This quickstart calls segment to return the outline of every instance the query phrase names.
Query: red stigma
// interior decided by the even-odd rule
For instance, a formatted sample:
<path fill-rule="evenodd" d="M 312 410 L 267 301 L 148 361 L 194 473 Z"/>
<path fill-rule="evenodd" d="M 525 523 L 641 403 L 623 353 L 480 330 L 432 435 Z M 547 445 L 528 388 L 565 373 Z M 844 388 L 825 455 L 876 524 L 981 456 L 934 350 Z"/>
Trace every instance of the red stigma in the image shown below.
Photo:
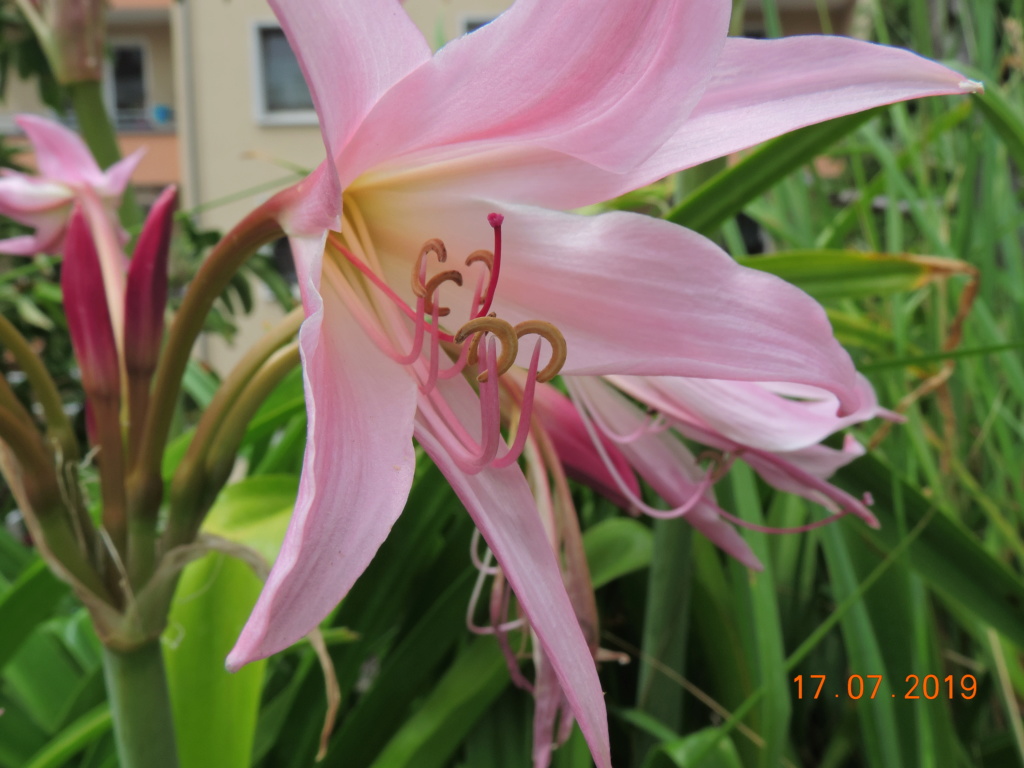
<path fill-rule="evenodd" d="M 489 223 L 492 227 L 497 229 L 503 224 L 504 218 L 502 214 L 491 212 L 487 217 Z"/>

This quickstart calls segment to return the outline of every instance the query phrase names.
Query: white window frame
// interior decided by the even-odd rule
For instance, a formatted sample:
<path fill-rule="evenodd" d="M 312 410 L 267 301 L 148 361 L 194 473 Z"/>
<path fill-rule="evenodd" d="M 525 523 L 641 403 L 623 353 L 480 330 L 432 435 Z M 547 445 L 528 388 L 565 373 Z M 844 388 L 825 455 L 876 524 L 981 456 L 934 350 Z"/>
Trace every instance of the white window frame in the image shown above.
<path fill-rule="evenodd" d="M 262 32 L 269 29 L 280 30 L 280 25 L 273 21 L 257 21 L 252 24 L 251 65 L 251 80 L 255 122 L 262 126 L 314 126 L 318 124 L 318 118 L 314 109 L 282 110 L 268 110 L 265 98 L 264 66 L 262 46 Z"/>
<path fill-rule="evenodd" d="M 144 97 L 143 113 L 142 117 L 151 128 L 153 121 L 150 112 L 153 106 L 152 94 L 153 86 L 152 58 L 148 39 L 143 37 L 127 36 L 114 36 L 108 39 L 108 46 L 112 53 L 114 48 L 121 47 L 132 47 L 141 50 Z M 113 64 L 113 55 L 104 57 L 103 74 L 103 98 L 116 129 L 120 131 L 116 102 L 115 79 Z"/>

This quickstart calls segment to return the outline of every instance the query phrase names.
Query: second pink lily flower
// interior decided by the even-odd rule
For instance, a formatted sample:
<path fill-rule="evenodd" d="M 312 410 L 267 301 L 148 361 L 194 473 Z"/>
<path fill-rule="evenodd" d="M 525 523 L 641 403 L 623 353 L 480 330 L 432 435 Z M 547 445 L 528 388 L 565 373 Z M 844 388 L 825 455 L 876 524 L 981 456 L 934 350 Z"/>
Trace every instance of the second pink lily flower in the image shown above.
<path fill-rule="evenodd" d="M 499 437 L 499 375 L 517 335 L 549 340 L 523 343 L 518 363 L 529 370 L 526 381 L 545 380 L 548 356 L 563 350 L 562 375 L 652 375 L 754 382 L 784 382 L 829 393 L 843 415 L 859 412 L 863 392 L 850 359 L 834 339 L 823 311 L 811 298 L 781 280 L 740 267 L 708 239 L 666 222 L 622 212 L 587 218 L 562 212 L 605 200 L 679 170 L 814 122 L 909 98 L 975 90 L 959 74 L 910 53 L 839 38 L 802 38 L 774 41 L 726 40 L 731 4 L 728 0 L 638 0 L 628 3 L 522 0 L 489 25 L 434 54 L 398 3 L 387 0 L 276 0 L 272 4 L 306 75 L 321 123 L 328 158 L 306 181 L 277 199 L 282 224 L 290 237 L 308 318 L 300 332 L 310 429 L 299 497 L 279 559 L 228 664 L 233 668 L 284 648 L 314 628 L 360 576 L 404 507 L 413 477 L 414 437 L 445 473 L 501 565 L 600 768 L 611 766 L 601 683 L 522 471 Z M 482 381 L 476 387 L 461 375 L 474 338 Z M 511 407 L 528 414 L 530 396 L 524 393 Z"/>

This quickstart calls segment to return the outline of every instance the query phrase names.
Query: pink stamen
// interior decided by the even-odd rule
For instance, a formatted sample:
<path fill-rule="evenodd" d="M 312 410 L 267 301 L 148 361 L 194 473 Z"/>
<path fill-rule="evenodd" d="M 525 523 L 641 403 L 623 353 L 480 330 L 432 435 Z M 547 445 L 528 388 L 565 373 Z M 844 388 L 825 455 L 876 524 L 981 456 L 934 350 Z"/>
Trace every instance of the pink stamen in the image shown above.
<path fill-rule="evenodd" d="M 625 434 L 620 434 L 611 429 L 608 425 L 604 425 L 601 429 L 602 433 L 612 441 L 618 444 L 630 444 L 649 434 L 655 434 L 667 430 L 669 426 L 663 414 L 658 412 L 651 415 L 649 419 L 630 432 Z"/>
<path fill-rule="evenodd" d="M 474 528 L 471 538 L 470 547 L 470 555 L 472 564 L 478 571 L 482 571 L 487 575 L 494 575 L 500 572 L 500 567 L 496 565 L 490 565 L 491 556 L 489 549 L 485 549 L 485 555 L 482 559 L 478 550 L 482 537 L 479 529 Z"/>
<path fill-rule="evenodd" d="M 480 570 L 467 606 L 466 621 L 467 629 L 474 634 L 483 635 L 490 635 L 499 632 L 507 632 L 525 626 L 525 619 L 521 618 L 509 621 L 496 626 L 492 625 L 482 626 L 476 623 L 473 618 L 481 596 L 483 585 L 488 575 L 492 575 L 492 568 L 490 564 L 493 557 L 492 553 L 488 550 L 483 566 Z M 499 573 L 501 568 L 494 566 L 493 571 Z"/>
<path fill-rule="evenodd" d="M 471 345 L 467 343 L 461 346 L 459 356 L 455 362 L 449 367 L 439 371 L 438 378 L 443 379 L 449 379 L 461 373 L 467 364 Z"/>
<path fill-rule="evenodd" d="M 508 466 L 517 461 L 523 450 L 529 433 L 536 381 L 536 376 L 539 364 L 541 342 L 537 341 L 534 348 L 520 406 L 520 414 L 515 436 L 512 444 L 504 455 L 494 460 L 493 465 L 498 468 Z"/>
<path fill-rule="evenodd" d="M 485 338 L 483 345 L 488 374 L 487 381 L 480 383 L 481 420 L 481 449 L 479 457 L 474 464 L 480 463 L 478 471 L 492 462 L 496 454 L 500 437 L 500 409 L 499 386 L 497 371 L 496 341 L 491 338 Z"/>
<path fill-rule="evenodd" d="M 484 317 L 490 312 L 498 281 L 501 261 L 501 229 L 504 219 L 503 215 L 496 213 L 490 213 L 487 218 L 494 231 L 493 267 L 490 271 L 489 283 L 486 290 L 484 306 L 475 313 L 473 317 Z M 479 306 L 475 301 L 474 306 Z"/>
<path fill-rule="evenodd" d="M 495 629 L 494 634 L 505 660 L 512 681 L 517 687 L 532 693 L 533 687 L 521 672 L 518 659 L 510 644 L 508 630 L 502 630 L 497 628 L 503 626 L 502 619 L 507 615 L 510 601 L 510 590 L 503 575 L 495 576 L 492 588 L 490 606 L 490 620 Z"/>
<path fill-rule="evenodd" d="M 421 403 L 421 412 L 431 424 L 439 436 L 447 434 L 450 439 L 440 438 L 445 445 L 451 457 L 463 472 L 475 475 L 492 462 L 497 452 L 500 435 L 500 397 L 497 367 L 496 341 L 488 336 L 481 341 L 480 366 L 486 368 L 489 374 L 486 381 L 480 383 L 479 397 L 481 412 L 481 436 L 479 445 L 473 440 L 449 406 L 436 390 L 429 394 L 429 404 L 434 407 L 424 407 Z"/>
<path fill-rule="evenodd" d="M 422 392 L 428 392 L 433 389 L 438 379 L 440 350 L 438 319 L 439 321 L 440 304 L 435 297 L 432 303 L 430 336 L 431 340 L 430 347 L 430 358 L 428 364 L 428 374 L 426 380 L 419 385 Z M 417 333 L 422 339 L 422 330 L 417 326 Z M 424 300 L 419 298 L 418 304 L 422 304 Z"/>
<path fill-rule="evenodd" d="M 426 325 L 422 318 L 422 313 L 417 317 L 416 312 L 377 275 L 361 260 L 341 244 L 339 235 L 333 232 L 328 235 L 333 245 L 343 254 L 350 263 L 354 266 L 382 292 L 405 314 L 416 324 Z M 438 329 L 438 336 L 442 341 L 453 342 L 455 337 Z"/>
<path fill-rule="evenodd" d="M 638 510 L 653 517 L 666 519 L 684 516 L 705 499 L 705 495 L 712 485 L 714 480 L 713 473 L 708 472 L 696 486 L 690 497 L 680 505 L 670 510 L 661 510 L 648 505 L 634 493 L 625 482 L 615 464 L 610 458 L 597 429 L 605 430 L 596 418 L 592 419 L 591 408 L 583 392 L 573 385 L 570 379 L 566 379 L 570 395 L 586 430 L 601 459 L 620 492 Z"/>

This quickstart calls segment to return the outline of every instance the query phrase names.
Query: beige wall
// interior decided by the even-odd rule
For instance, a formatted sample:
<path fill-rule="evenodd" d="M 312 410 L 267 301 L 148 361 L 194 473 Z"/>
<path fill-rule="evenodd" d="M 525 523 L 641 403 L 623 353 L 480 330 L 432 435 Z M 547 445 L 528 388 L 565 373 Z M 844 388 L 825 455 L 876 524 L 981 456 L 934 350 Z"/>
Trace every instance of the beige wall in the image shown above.
<path fill-rule="evenodd" d="M 192 52 L 180 51 L 179 69 L 186 98 L 181 101 L 179 127 L 191 156 L 189 204 L 217 201 L 287 176 L 289 171 L 277 163 L 312 169 L 325 155 L 317 126 L 265 126 L 257 121 L 255 98 L 255 29 L 258 22 L 275 22 L 272 13 L 263 0 L 232 0 L 228 2 L 204 0 L 184 0 L 180 21 Z M 201 212 L 202 226 L 228 228 L 270 193 L 263 192 Z"/>
<path fill-rule="evenodd" d="M 228 2 L 185 0 L 180 18 L 192 54 L 180 50 L 179 77 L 186 79 L 192 92 L 179 109 L 187 152 L 191 152 L 190 204 L 206 204 L 265 185 L 288 175 L 288 167 L 313 168 L 325 155 L 316 126 L 261 125 L 257 119 L 255 29 L 259 23 L 274 23 L 274 17 L 264 0 L 232 0 Z M 491 19 L 510 5 L 512 0 L 407 0 L 405 8 L 434 47 L 462 33 L 467 19 Z M 201 223 L 206 227 L 228 228 L 270 192 L 264 191 L 201 212 Z"/>

